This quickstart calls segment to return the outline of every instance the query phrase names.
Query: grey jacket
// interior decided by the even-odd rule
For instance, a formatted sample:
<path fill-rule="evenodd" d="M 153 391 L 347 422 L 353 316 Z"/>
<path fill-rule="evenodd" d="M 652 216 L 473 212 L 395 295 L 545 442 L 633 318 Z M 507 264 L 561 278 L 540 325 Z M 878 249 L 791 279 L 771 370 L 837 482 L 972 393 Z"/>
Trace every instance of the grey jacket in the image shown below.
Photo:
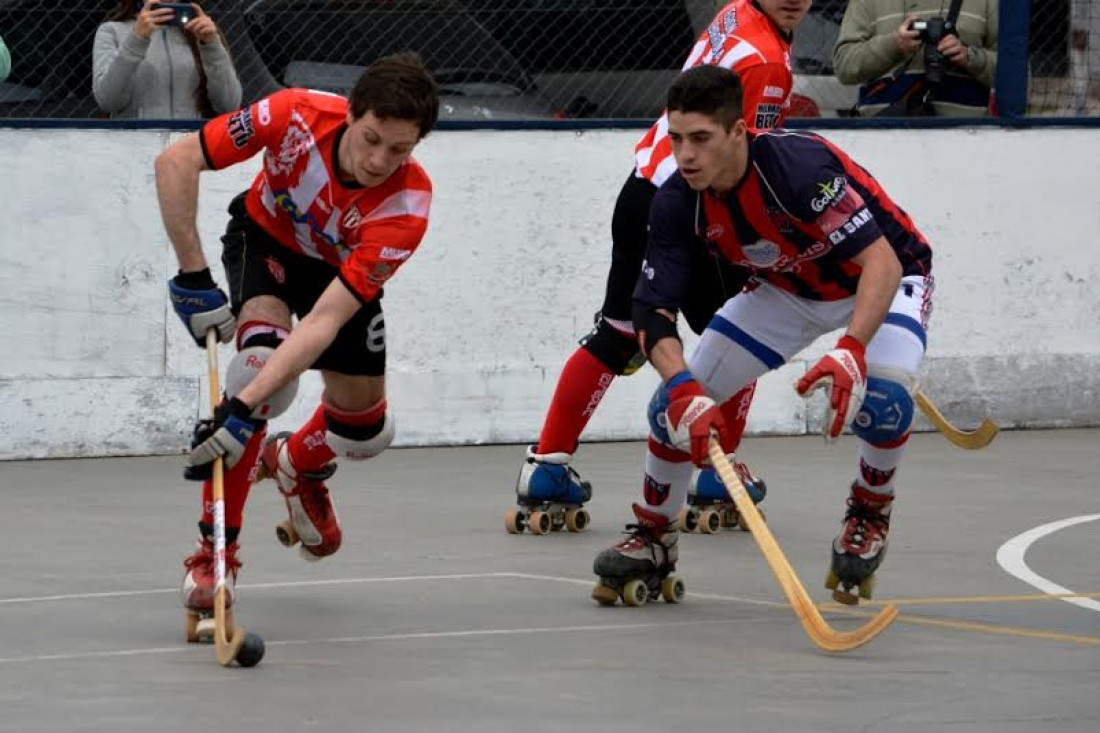
<path fill-rule="evenodd" d="M 93 93 L 98 104 L 114 118 L 133 119 L 198 119 L 202 117 L 194 98 L 199 79 L 192 52 L 181 29 L 170 27 L 156 31 L 148 41 L 133 34 L 134 21 L 103 23 L 96 32 L 93 54 Z M 207 81 L 208 96 L 215 111 L 222 114 L 241 107 L 241 85 L 228 53 L 219 40 L 199 47 Z"/>
<path fill-rule="evenodd" d="M 894 35 L 906 16 L 912 13 L 923 19 L 936 15 L 946 16 L 951 0 L 850 0 L 844 15 L 834 54 L 834 68 L 837 79 L 845 84 L 867 84 L 904 66 L 907 72 L 923 73 L 922 52 L 906 57 L 897 46 Z M 996 73 L 999 12 L 999 0 L 963 0 L 957 23 L 959 39 L 974 50 L 966 71 L 950 69 L 948 74 L 971 77 L 988 89 L 994 86 Z M 974 108 L 937 102 L 941 114 L 954 116 L 981 115 L 987 113 L 983 107 Z"/>

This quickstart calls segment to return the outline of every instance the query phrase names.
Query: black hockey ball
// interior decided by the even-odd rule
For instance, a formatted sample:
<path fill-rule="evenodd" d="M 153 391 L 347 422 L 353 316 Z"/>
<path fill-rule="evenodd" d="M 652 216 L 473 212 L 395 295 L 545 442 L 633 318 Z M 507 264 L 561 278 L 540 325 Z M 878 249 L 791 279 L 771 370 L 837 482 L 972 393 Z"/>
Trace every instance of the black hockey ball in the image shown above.
<path fill-rule="evenodd" d="M 262 659 L 265 652 L 265 645 L 263 640 L 259 635 L 249 632 L 246 633 L 236 657 L 236 661 L 241 667 L 250 668 L 256 666 Z"/>

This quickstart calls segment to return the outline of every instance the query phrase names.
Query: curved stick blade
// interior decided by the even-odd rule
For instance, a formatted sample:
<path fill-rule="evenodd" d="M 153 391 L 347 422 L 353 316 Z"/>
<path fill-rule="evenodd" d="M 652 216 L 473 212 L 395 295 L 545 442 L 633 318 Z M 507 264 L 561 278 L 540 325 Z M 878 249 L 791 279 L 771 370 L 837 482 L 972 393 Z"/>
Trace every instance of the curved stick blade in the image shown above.
<path fill-rule="evenodd" d="M 951 424 L 931 401 L 922 392 L 917 392 L 916 401 L 919 407 L 928 419 L 947 440 L 958 447 L 968 450 L 975 450 L 983 448 L 989 445 L 999 432 L 998 426 L 988 418 L 984 418 L 974 431 L 964 431 Z"/>
<path fill-rule="evenodd" d="M 889 604 L 863 626 L 851 631 L 837 631 L 828 625 L 813 602 L 773 535 L 749 496 L 717 439 L 712 435 L 709 442 L 709 456 L 738 511 L 750 530 L 806 633 L 819 648 L 831 652 L 843 652 L 862 646 L 876 637 L 896 619 L 898 611 L 896 606 Z"/>

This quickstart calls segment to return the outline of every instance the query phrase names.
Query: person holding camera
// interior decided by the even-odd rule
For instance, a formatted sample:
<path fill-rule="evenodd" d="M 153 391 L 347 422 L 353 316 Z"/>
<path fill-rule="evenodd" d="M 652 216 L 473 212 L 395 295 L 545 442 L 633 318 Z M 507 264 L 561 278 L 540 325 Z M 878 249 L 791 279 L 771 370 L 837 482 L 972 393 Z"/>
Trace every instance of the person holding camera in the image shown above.
<path fill-rule="evenodd" d="M 106 21 L 96 31 L 93 54 L 93 92 L 98 105 L 115 119 L 208 119 L 241 107 L 242 89 L 224 38 L 215 22 L 196 3 L 170 3 L 153 0 L 120 0 Z"/>
<path fill-rule="evenodd" d="M 845 12 L 834 54 L 834 68 L 837 79 L 844 84 L 862 84 L 855 112 L 862 116 L 931 116 L 968 117 L 989 115 L 996 71 L 998 31 L 998 0 L 851 0 Z"/>

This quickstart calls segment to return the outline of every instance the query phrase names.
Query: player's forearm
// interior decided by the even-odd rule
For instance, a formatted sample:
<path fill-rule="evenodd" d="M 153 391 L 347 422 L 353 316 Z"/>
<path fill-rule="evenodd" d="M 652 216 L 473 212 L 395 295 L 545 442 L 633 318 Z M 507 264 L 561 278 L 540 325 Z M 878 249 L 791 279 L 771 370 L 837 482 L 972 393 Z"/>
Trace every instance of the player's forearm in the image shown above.
<path fill-rule="evenodd" d="M 863 267 L 856 293 L 856 303 L 847 333 L 865 345 L 869 343 L 885 319 L 900 284 L 902 269 L 896 255 L 885 239 L 880 238 L 854 260 Z"/>
<path fill-rule="evenodd" d="M 176 254 L 181 270 L 191 272 L 204 270 L 207 266 L 196 224 L 199 177 L 202 169 L 201 156 L 198 163 L 189 151 L 191 145 L 198 149 L 197 137 L 191 144 L 187 139 L 162 152 L 156 159 L 155 168 L 157 195 L 163 223 L 167 234 Z"/>

